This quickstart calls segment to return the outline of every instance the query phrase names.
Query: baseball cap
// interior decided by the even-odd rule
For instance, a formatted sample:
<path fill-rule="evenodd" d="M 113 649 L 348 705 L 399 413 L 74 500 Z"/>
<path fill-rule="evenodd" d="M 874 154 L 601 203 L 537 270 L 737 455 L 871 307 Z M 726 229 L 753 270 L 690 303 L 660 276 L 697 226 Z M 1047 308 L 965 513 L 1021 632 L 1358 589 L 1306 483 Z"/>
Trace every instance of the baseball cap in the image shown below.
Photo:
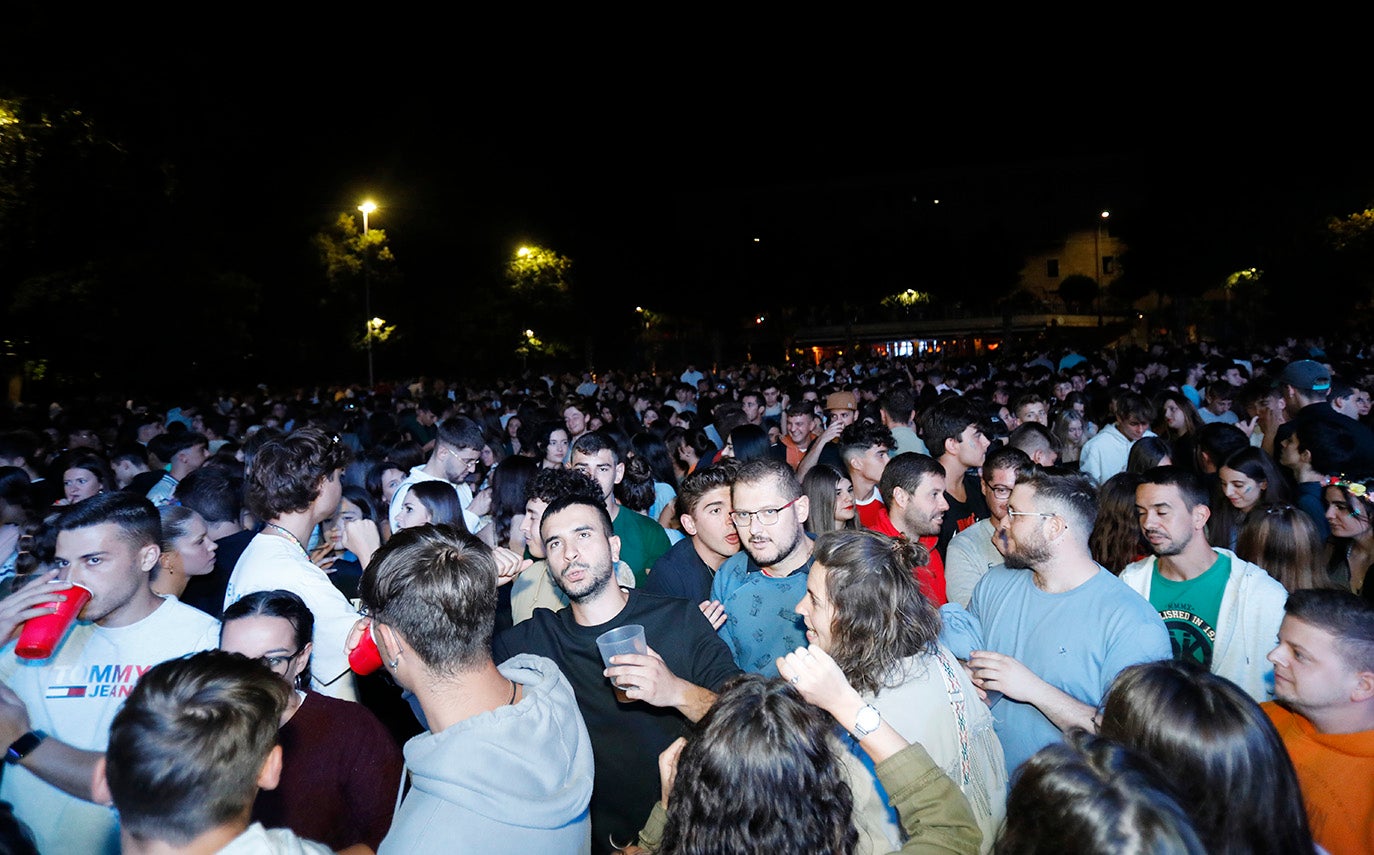
<path fill-rule="evenodd" d="M 825 406 L 826 411 L 839 410 L 858 410 L 856 397 L 853 392 L 845 391 L 832 393 L 827 396 Z"/>
<path fill-rule="evenodd" d="M 1290 385 L 1297 389 L 1304 391 L 1324 391 L 1329 390 L 1331 382 L 1331 372 L 1323 365 L 1313 360 L 1297 360 L 1286 366 L 1273 383 L 1274 388 L 1285 385 Z"/>

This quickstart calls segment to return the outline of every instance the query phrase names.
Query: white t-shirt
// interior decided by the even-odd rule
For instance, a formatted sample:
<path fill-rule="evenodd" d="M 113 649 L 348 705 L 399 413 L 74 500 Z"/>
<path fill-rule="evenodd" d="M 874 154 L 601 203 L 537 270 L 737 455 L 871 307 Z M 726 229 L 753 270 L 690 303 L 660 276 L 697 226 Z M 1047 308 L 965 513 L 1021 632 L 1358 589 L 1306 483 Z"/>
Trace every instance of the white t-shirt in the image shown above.
<path fill-rule="evenodd" d="M 224 603 L 225 609 L 249 593 L 268 590 L 284 589 L 299 595 L 314 616 L 313 648 L 311 659 L 312 686 L 316 691 L 345 700 L 357 700 L 356 690 L 344 650 L 348 635 L 361 615 L 334 585 L 324 571 L 308 560 L 300 546 L 291 539 L 261 532 L 251 540 L 238 560 L 228 582 Z"/>
<path fill-rule="evenodd" d="M 4 681 L 26 704 L 32 727 L 76 748 L 95 751 L 106 749 L 111 722 L 140 677 L 156 663 L 217 646 L 219 621 L 169 596 L 147 617 L 127 627 L 107 628 L 88 623 L 77 624 L 52 658 L 41 661 L 23 660 L 14 655 L 12 641 L 0 655 Z M 115 814 L 108 808 L 70 796 L 17 765 L 4 768 L 0 798 L 13 803 L 15 815 L 32 829 L 40 852 L 119 853 L 120 845 Z"/>
<path fill-rule="evenodd" d="M 267 829 L 255 822 L 226 846 L 220 849 L 216 855 L 332 855 L 333 850 L 323 844 L 299 838 L 290 829 L 282 828 Z"/>

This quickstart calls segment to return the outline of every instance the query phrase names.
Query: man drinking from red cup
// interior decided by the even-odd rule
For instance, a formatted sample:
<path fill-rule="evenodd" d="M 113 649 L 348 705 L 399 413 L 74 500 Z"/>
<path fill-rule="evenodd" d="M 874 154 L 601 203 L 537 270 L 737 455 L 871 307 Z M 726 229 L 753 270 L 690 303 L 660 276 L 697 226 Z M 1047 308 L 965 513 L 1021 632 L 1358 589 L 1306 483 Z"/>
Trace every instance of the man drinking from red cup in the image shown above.
<path fill-rule="evenodd" d="M 57 519 L 56 564 L 59 579 L 88 589 L 92 594 L 77 616 L 77 623 L 46 660 L 19 659 L 11 642 L 0 655 L 0 744 L 8 747 L 0 795 L 30 827 L 42 852 L 118 853 L 119 835 L 114 815 L 105 807 L 89 802 L 95 763 L 105 749 L 111 721 L 142 674 L 156 663 L 216 646 L 218 622 L 204 613 L 151 591 L 148 575 L 160 559 L 161 524 L 156 508 L 145 498 L 128 492 L 103 493 L 71 506 Z M 52 584 L 46 575 L 0 603 L 0 638 L 13 636 L 16 622 L 51 612 L 55 594 L 67 598 L 74 587 Z"/>

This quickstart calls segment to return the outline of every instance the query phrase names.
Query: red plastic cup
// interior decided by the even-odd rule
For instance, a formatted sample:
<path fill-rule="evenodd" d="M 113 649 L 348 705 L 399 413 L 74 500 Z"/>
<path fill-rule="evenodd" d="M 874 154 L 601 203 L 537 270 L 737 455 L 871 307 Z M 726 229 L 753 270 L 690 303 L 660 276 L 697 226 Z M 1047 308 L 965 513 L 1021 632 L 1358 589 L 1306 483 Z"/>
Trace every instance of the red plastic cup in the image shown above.
<path fill-rule="evenodd" d="M 32 618 L 24 623 L 14 651 L 18 657 L 34 660 L 41 660 L 51 657 L 60 642 L 74 623 L 78 615 L 91 598 L 92 592 L 84 586 L 73 584 L 71 588 L 53 593 L 65 595 L 65 600 L 47 604 L 56 607 L 57 612 Z"/>
<path fill-rule="evenodd" d="M 378 670 L 382 665 L 382 658 L 372 633 L 372 626 L 369 621 L 367 629 L 360 637 L 358 643 L 349 653 L 348 658 L 349 666 L 354 673 L 360 675 L 368 675 Z"/>

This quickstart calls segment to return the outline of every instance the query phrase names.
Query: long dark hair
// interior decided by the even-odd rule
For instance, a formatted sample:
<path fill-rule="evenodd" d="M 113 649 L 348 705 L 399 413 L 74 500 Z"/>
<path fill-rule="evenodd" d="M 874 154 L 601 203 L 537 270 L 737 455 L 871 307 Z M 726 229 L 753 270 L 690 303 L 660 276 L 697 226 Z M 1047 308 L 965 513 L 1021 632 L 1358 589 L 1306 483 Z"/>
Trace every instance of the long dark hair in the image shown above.
<path fill-rule="evenodd" d="M 675 491 L 679 489 L 680 485 L 670 452 L 662 437 L 645 429 L 633 435 L 629 441 L 635 456 L 644 459 L 648 464 L 654 480 L 671 486 Z"/>
<path fill-rule="evenodd" d="M 1143 538 L 1135 508 L 1136 489 L 1142 480 L 1139 474 L 1123 471 L 1107 479 L 1098 489 L 1098 512 L 1096 521 L 1089 537 L 1089 546 L 1093 559 L 1117 576 L 1129 564 L 1147 551 L 1147 545 Z"/>
<path fill-rule="evenodd" d="M 443 481 L 420 481 L 409 485 L 410 492 L 429 512 L 431 517 L 430 522 L 436 525 L 450 525 L 464 534 L 469 534 L 461 505 L 456 492 L 452 485 Z"/>
<path fill-rule="evenodd" d="M 1149 759 L 1119 743 L 1076 729 L 1033 755 L 1020 769 L 1007 801 L 1007 819 L 992 850 L 995 855 L 1058 855 L 1065 852 L 1093 855 L 1199 855 L 1210 853 L 1169 786 Z M 1214 792 L 1210 798 L 1227 803 Z"/>
<path fill-rule="evenodd" d="M 807 531 L 817 534 L 828 531 L 857 529 L 857 515 L 841 524 L 833 517 L 840 480 L 848 480 L 848 476 L 828 464 L 818 464 L 810 469 L 802 480 L 802 489 L 809 500 L 809 513 L 804 525 Z"/>
<path fill-rule="evenodd" d="M 769 446 L 767 431 L 760 426 L 746 423 L 737 426 L 728 433 L 728 440 L 732 448 L 733 456 L 742 463 L 765 456 L 768 452 Z"/>
<path fill-rule="evenodd" d="M 941 626 L 939 611 L 921 591 L 911 569 L 921 564 L 912 545 L 904 538 L 892 538 L 867 530 L 837 530 L 818 535 L 813 553 L 815 565 L 826 569 L 826 593 L 834 609 L 829 652 L 855 689 L 877 693 L 885 686 L 899 685 L 906 677 L 900 668 L 905 658 L 934 651 Z"/>
<path fill-rule="evenodd" d="M 524 513 L 526 502 L 526 485 L 541 466 L 541 462 L 532 457 L 515 455 L 506 457 L 492 472 L 491 481 L 492 500 L 491 505 L 491 523 L 494 527 L 494 545 L 505 546 L 510 540 L 513 517 Z"/>
<path fill-rule="evenodd" d="M 659 853 L 663 855 L 753 855 L 760 852 L 797 853 L 853 853 L 859 837 L 853 823 L 853 796 L 830 738 L 833 724 L 828 715 L 806 702 L 792 686 L 780 679 L 747 673 L 731 679 L 696 728 L 680 755 Z"/>
<path fill-rule="evenodd" d="M 1217 855 L 1314 853 L 1314 849 L 1297 776 L 1282 739 L 1261 707 L 1235 684 L 1192 663 L 1170 659 L 1127 667 L 1118 675 L 1107 693 L 1101 719 L 1100 734 L 1152 758 L 1174 785 L 1181 805 L 1188 811 L 1209 852 Z"/>

